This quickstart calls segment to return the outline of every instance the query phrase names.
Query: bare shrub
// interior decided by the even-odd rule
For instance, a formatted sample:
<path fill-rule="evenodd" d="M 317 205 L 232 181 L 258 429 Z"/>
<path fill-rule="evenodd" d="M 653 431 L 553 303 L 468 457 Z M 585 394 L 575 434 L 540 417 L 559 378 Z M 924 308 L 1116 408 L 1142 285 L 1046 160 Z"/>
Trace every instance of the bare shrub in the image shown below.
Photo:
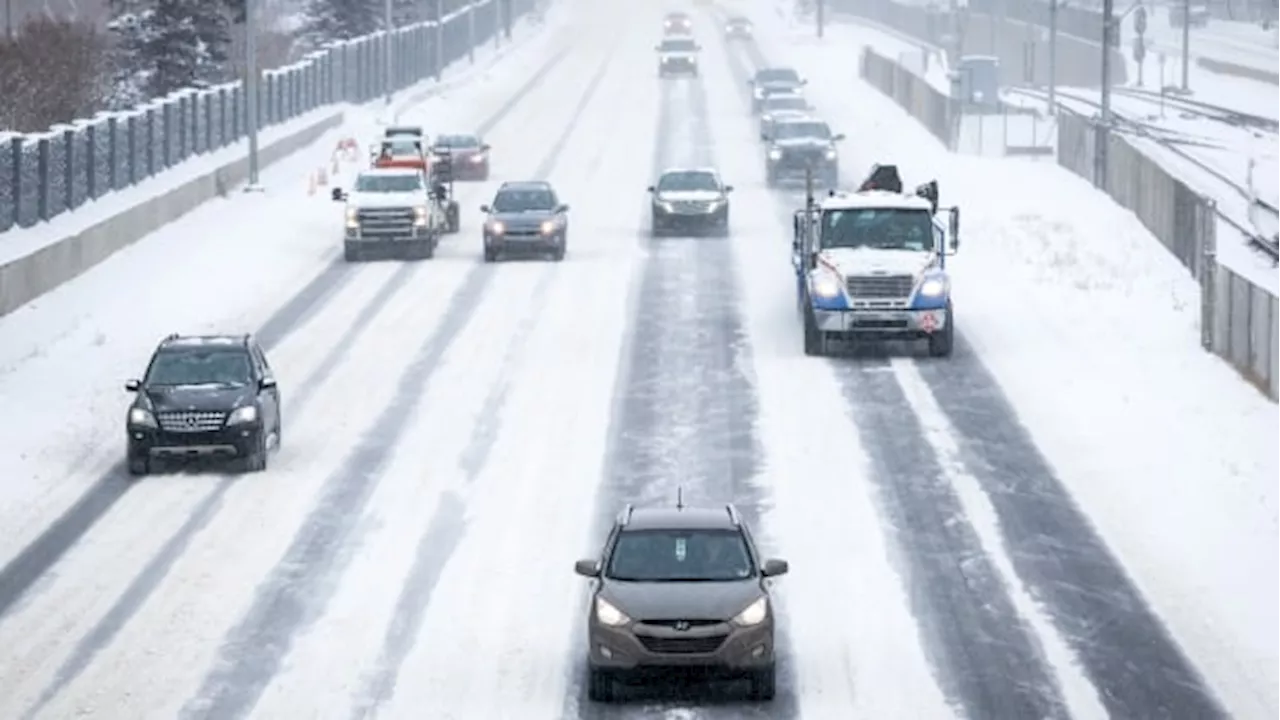
<path fill-rule="evenodd" d="M 0 104 L 0 129 L 21 132 L 40 132 L 53 125 L 91 116 L 100 109 L 107 90 L 107 44 L 104 36 L 90 23 L 34 17 L 12 40 L 0 39 Z"/>

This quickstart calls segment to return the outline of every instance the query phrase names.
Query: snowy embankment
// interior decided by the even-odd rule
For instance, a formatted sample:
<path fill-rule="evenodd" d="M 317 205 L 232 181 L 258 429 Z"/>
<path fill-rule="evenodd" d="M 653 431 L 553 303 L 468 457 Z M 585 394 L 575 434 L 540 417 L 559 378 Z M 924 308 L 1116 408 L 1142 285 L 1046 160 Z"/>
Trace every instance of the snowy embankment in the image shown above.
<path fill-rule="evenodd" d="M 769 29 L 770 2 L 754 3 L 762 48 L 773 62 L 792 65 L 810 79 L 809 92 L 822 113 L 841 120 L 856 167 L 884 161 L 900 165 L 909 182 L 938 177 L 945 202 L 962 206 L 965 242 L 954 266 L 961 332 L 997 378 L 1040 447 L 1151 604 L 1218 693 L 1240 717 L 1272 716 L 1277 711 L 1277 566 L 1280 562 L 1277 496 L 1279 418 L 1272 404 L 1227 365 L 1199 348 L 1199 289 L 1183 268 L 1134 217 L 1084 181 L 1052 163 L 952 155 L 893 102 L 856 77 L 857 60 L 864 42 L 815 41 L 808 29 L 801 35 Z"/>

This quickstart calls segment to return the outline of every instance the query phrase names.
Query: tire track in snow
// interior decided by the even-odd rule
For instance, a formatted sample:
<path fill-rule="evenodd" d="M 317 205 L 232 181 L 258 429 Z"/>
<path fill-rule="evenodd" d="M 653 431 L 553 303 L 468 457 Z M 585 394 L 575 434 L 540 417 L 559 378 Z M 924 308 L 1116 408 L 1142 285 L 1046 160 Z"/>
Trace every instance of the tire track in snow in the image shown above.
<path fill-rule="evenodd" d="M 754 390 L 746 373 L 751 364 L 750 351 L 737 307 L 738 290 L 731 238 L 668 238 L 652 240 L 635 301 L 635 326 L 619 372 L 605 483 L 600 490 L 599 538 L 623 504 L 671 504 L 680 485 L 690 505 L 735 502 L 753 528 L 758 528 L 763 495 L 753 481 L 763 455 L 756 434 Z M 717 684 L 692 694 L 667 686 L 626 689 L 638 706 L 605 706 L 593 703 L 584 695 L 585 660 L 575 663 L 576 696 L 567 700 L 566 716 L 592 720 L 641 717 L 768 718 L 777 720 L 796 716 L 785 633 L 779 633 L 779 695 L 770 703 L 743 703 L 743 684 Z M 654 176 L 667 166 L 714 166 L 714 152 L 704 87 L 700 79 L 664 81 L 654 157 Z M 647 203 L 639 224 L 648 228 Z M 586 645 L 580 629 L 576 652 Z"/>
<path fill-rule="evenodd" d="M 872 463 L 878 501 L 886 518 L 885 529 L 921 631 L 926 653 L 944 693 L 970 718 L 1069 718 L 1060 687 L 1048 666 L 1039 639 L 1021 619 L 1006 586 L 982 546 L 935 453 L 924 438 L 924 430 L 886 361 L 873 359 L 868 361 L 830 361 L 850 408 L 851 415 Z M 742 45 L 750 64 L 758 68 L 771 66 L 754 42 Z M 745 85 L 748 72 L 740 57 L 729 49 L 729 61 L 736 77 Z M 789 226 L 793 208 L 779 194 L 778 199 L 783 228 Z"/>
<path fill-rule="evenodd" d="M 240 623 L 228 633 L 214 668 L 205 678 L 198 693 L 184 705 L 181 717 L 223 720 L 248 716 L 288 655 L 293 636 L 322 613 L 347 560 L 342 552 L 377 485 L 377 476 L 410 424 L 417 402 L 431 380 L 444 352 L 466 325 L 500 267 L 476 261 L 450 302 L 436 331 L 427 338 L 399 380 L 396 401 L 387 407 L 339 469 L 324 482 L 320 498 L 282 559 L 258 591 L 252 605 Z M 443 564 L 462 536 L 460 497 L 446 493 L 432 522 L 439 530 L 427 529 L 428 539 L 444 547 L 431 547 L 422 562 L 425 568 L 438 570 L 433 559 Z M 536 174 L 542 176 L 550 174 L 577 121 L 577 115 L 548 151 Z M 588 86 L 581 103 L 584 107 L 603 79 L 606 61 Z"/>
<path fill-rule="evenodd" d="M 1214 720 L 1228 716 L 1212 693 L 1084 515 L 1026 432 L 996 381 L 960 334 L 954 356 L 946 363 L 918 362 L 916 368 L 957 433 L 960 448 L 996 513 L 999 528 L 1017 574 L 1071 647 L 1111 717 Z"/>
<path fill-rule="evenodd" d="M 19 600 L 23 599 L 36 584 L 135 484 L 120 461 L 90 486 L 82 496 L 0 570 L 0 621 Z M 258 331 L 259 342 L 269 352 L 313 316 L 320 312 L 362 268 L 354 267 L 339 258 L 323 270 L 267 319 Z M 536 69 L 530 78 L 500 107 L 479 126 L 477 132 L 483 137 L 511 114 L 569 54 L 566 48 L 554 55 Z M 325 361 L 331 368 L 339 361 L 347 348 L 339 342 L 329 353 Z"/>
<path fill-rule="evenodd" d="M 508 347 L 499 376 L 502 380 L 492 388 L 484 400 L 469 441 L 458 460 L 463 473 L 463 486 L 445 491 L 417 544 L 413 562 L 396 603 L 373 674 L 365 678 L 350 717 L 354 720 L 376 717 L 380 708 L 392 698 L 403 663 L 413 649 L 440 576 L 465 535 L 467 506 L 471 487 L 484 470 L 501 428 L 501 413 L 510 389 L 507 379 L 514 376 L 524 358 L 524 348 L 539 316 L 543 298 L 560 275 L 563 264 L 557 263 L 543 268 L 530 301 L 525 307 L 526 317 L 518 325 L 520 330 Z M 534 174 L 535 179 L 548 179 L 585 110 L 597 93 L 615 57 L 612 52 L 589 83 L 574 112 L 572 121 L 553 145 L 550 154 Z"/>

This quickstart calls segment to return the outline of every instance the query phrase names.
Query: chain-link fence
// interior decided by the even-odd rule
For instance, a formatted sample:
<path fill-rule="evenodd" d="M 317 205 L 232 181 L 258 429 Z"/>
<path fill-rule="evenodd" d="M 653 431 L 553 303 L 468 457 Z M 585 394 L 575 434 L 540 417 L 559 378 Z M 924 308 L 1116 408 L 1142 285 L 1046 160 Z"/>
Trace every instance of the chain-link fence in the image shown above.
<path fill-rule="evenodd" d="M 11 135 L 0 139 L 0 233 L 46 221 L 189 160 L 234 144 L 245 137 L 248 117 L 244 85 L 240 81 L 202 90 L 183 90 L 126 112 L 103 113 L 32 135 Z M 504 26 L 528 13 L 535 0 L 479 0 L 444 17 L 439 24 L 430 21 L 332 44 L 293 65 L 263 73 L 258 110 L 260 128 L 280 124 L 313 110 L 338 103 L 364 103 L 391 90 L 399 90 L 438 74 L 442 67 L 463 58 L 473 48 L 491 40 Z M 391 77 L 387 77 L 386 53 L 391 53 Z"/>

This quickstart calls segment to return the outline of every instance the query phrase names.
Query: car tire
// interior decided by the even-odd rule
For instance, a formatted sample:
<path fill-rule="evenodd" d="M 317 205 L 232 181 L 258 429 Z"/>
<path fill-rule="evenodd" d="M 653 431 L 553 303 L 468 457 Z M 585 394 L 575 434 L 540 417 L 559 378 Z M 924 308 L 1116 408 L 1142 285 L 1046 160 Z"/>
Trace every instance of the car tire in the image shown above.
<path fill-rule="evenodd" d="M 749 679 L 750 685 L 749 695 L 751 700 L 758 701 L 772 701 L 776 694 L 776 666 L 770 665 L 769 667 L 753 672 Z"/>
<path fill-rule="evenodd" d="M 151 462 L 149 457 L 145 456 L 131 456 L 127 458 L 127 469 L 130 475 L 137 477 L 149 475 L 151 471 Z"/>
<path fill-rule="evenodd" d="M 616 689 L 615 680 L 612 674 L 605 670 L 594 668 L 588 668 L 588 699 L 594 702 L 611 703 L 616 700 Z"/>
<path fill-rule="evenodd" d="M 558 244 L 552 252 L 552 260 L 559 263 L 565 259 L 567 251 L 567 241 L 565 237 L 561 236 Z"/>
<path fill-rule="evenodd" d="M 497 261 L 498 257 L 498 253 L 490 248 L 486 247 L 483 253 L 483 258 L 485 263 L 492 263 Z"/>
<path fill-rule="evenodd" d="M 446 233 L 457 233 L 460 229 L 460 208 L 457 202 L 451 201 L 446 208 Z"/>
<path fill-rule="evenodd" d="M 813 357 L 821 357 L 827 354 L 827 339 L 825 333 L 818 329 L 812 307 L 805 296 L 803 304 L 803 343 L 805 355 Z"/>
<path fill-rule="evenodd" d="M 954 313 L 949 302 L 945 314 L 945 324 L 942 332 L 930 335 L 928 339 L 928 349 L 930 357 L 941 358 L 951 357 L 954 347 Z"/>
<path fill-rule="evenodd" d="M 662 237 L 666 234 L 664 228 L 657 215 L 651 216 L 651 237 L 658 238 Z"/>
<path fill-rule="evenodd" d="M 347 262 L 358 262 L 362 260 L 359 250 L 351 245 L 344 245 L 344 260 Z"/>

